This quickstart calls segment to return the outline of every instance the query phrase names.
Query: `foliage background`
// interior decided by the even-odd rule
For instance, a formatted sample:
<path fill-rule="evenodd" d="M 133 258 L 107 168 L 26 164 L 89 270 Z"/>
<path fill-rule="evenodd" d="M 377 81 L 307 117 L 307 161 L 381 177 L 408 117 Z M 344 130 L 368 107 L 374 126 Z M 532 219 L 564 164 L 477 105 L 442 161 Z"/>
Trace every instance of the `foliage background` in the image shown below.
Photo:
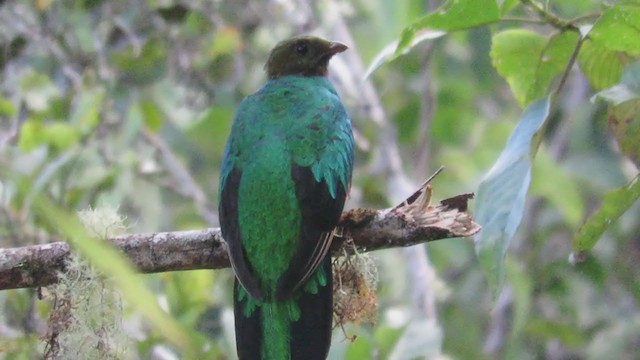
<path fill-rule="evenodd" d="M 547 37 L 559 30 L 540 20 L 532 1 L 503 1 L 501 11 L 521 21 L 498 21 L 411 46 L 409 53 L 379 67 L 367 81 L 363 81 L 367 65 L 406 28 L 439 5 L 438 1 L 245 1 L 72 1 L 38 0 L 0 3 L 0 247 L 14 247 L 46 242 L 62 234 L 49 217 L 34 210 L 34 199 L 44 193 L 60 209 L 112 208 L 125 216 L 129 232 L 168 231 L 216 226 L 217 180 L 223 146 L 238 102 L 265 82 L 262 67 L 270 48 L 279 40 L 298 33 L 314 33 L 349 44 L 350 50 L 332 60 L 331 75 L 353 117 L 358 147 L 354 186 L 347 206 L 389 207 L 404 198 L 440 164 L 447 170 L 434 181 L 436 199 L 478 189 L 481 180 L 500 154 L 527 101 L 500 76 L 510 71 L 492 66 L 492 36 L 508 28 L 527 29 Z M 581 223 L 598 207 L 605 192 L 628 182 L 638 171 L 619 152 L 607 128 L 605 104 L 588 101 L 597 90 L 619 83 L 623 65 L 640 54 L 639 50 L 620 51 L 621 62 L 601 61 L 605 76 L 586 78 L 584 68 L 574 67 L 554 107 L 533 167 L 533 178 L 522 221 L 505 262 L 507 279 L 497 299 L 493 297 L 469 239 L 453 239 L 410 249 L 387 250 L 372 255 L 379 272 L 378 323 L 347 326 L 345 334 L 358 336 L 352 343 L 336 329 L 331 355 L 333 359 L 396 358 L 634 359 L 640 347 L 640 224 L 637 204 L 611 225 L 586 261 L 574 266 L 568 261 L 574 236 Z M 194 271 L 141 276 L 157 301 L 180 325 L 197 332 L 193 340 L 200 352 L 214 358 L 233 358 L 230 271 Z M 52 302 L 46 291 L 42 300 L 34 289 L 0 291 L 0 359 L 41 358 Z M 166 333 L 142 320 L 139 310 L 125 306 L 123 329 L 129 337 L 127 358 L 170 359 L 185 356 Z M 567 19 L 603 12 L 611 6 L 597 1 L 569 0 L 545 2 L 545 8 Z M 592 59 L 603 50 L 590 48 Z M 588 52 L 580 65 L 588 64 Z"/>

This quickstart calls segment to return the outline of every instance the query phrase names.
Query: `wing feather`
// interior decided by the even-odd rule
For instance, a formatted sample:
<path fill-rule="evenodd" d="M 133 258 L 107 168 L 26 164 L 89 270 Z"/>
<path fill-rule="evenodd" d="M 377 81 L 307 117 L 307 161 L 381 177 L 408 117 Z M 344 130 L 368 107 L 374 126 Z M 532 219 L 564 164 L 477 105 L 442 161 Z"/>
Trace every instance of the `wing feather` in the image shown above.
<path fill-rule="evenodd" d="M 292 173 L 296 187 L 296 194 L 302 214 L 302 221 L 298 248 L 287 270 L 279 280 L 276 292 L 276 299 L 283 299 L 288 297 L 308 280 L 328 253 L 333 237 L 335 227 L 340 217 L 346 197 L 346 189 L 339 183 L 334 185 L 336 194 L 335 199 L 331 194 L 327 180 L 317 181 L 309 167 L 303 167 L 293 164 Z"/>
<path fill-rule="evenodd" d="M 233 168 L 227 176 L 223 184 L 220 196 L 219 215 L 223 237 L 227 243 L 229 251 L 229 256 L 232 267 L 240 283 L 251 296 L 257 299 L 263 299 L 264 297 L 259 282 L 246 258 L 240 234 L 238 215 L 238 191 L 241 178 L 241 173 L 239 169 Z"/>

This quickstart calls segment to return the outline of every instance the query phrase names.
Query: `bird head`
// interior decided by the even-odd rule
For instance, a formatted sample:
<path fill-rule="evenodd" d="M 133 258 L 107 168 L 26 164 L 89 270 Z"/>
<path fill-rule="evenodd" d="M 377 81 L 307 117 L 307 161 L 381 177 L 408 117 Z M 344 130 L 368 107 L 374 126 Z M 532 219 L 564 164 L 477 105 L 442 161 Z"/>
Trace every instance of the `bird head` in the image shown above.
<path fill-rule="evenodd" d="M 282 76 L 290 75 L 313 76 L 327 76 L 327 71 L 328 63 L 332 56 L 346 50 L 347 46 L 338 42 L 332 42 L 318 37 L 310 36 L 297 36 L 278 43 L 271 52 L 268 60 L 265 66 L 269 79 L 273 79 Z"/>

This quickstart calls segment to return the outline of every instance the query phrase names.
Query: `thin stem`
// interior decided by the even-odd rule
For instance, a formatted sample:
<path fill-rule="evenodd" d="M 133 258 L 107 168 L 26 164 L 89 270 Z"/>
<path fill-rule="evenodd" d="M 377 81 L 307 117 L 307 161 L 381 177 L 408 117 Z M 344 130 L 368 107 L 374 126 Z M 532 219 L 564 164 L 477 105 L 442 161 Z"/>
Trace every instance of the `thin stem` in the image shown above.
<path fill-rule="evenodd" d="M 570 23 L 574 24 L 581 21 L 593 18 L 597 18 L 601 16 L 602 14 L 602 12 L 595 12 L 593 13 L 585 14 L 574 18 L 569 21 Z"/>
<path fill-rule="evenodd" d="M 558 95 L 562 89 L 568 78 L 570 72 L 574 65 L 580 50 L 583 42 L 585 38 L 580 36 L 567 65 L 565 68 L 560 81 L 558 85 L 553 93 L 552 98 L 555 99 Z"/>
<path fill-rule="evenodd" d="M 541 18 L 551 25 L 559 29 L 564 30 L 568 28 L 576 28 L 572 22 L 565 20 L 546 9 L 543 5 L 533 0 L 520 0 L 523 4 L 532 8 L 538 13 Z"/>

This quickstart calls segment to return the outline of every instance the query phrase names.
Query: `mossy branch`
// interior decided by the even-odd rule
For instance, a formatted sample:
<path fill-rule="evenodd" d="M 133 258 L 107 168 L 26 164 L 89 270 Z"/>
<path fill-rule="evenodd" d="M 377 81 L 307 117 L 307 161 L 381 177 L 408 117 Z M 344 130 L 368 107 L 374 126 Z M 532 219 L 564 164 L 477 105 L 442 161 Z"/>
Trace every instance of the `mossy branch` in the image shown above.
<path fill-rule="evenodd" d="M 436 205 L 430 204 L 431 186 L 427 183 L 397 207 L 379 210 L 360 208 L 347 211 L 342 214 L 337 233 L 332 246 L 334 254 L 345 254 L 355 250 L 363 252 L 395 247 L 404 247 L 446 238 L 471 236 L 481 229 L 467 212 L 467 202 L 474 194 L 463 194 L 442 201 Z M 133 263 L 143 273 L 152 273 L 183 270 L 225 268 L 230 266 L 226 246 L 218 227 L 200 230 L 120 235 L 110 239 Z M 72 248 L 65 242 L 55 242 L 47 244 L 14 248 L 0 249 L 0 290 L 46 286 L 57 282 L 59 272 L 64 272 Z"/>

